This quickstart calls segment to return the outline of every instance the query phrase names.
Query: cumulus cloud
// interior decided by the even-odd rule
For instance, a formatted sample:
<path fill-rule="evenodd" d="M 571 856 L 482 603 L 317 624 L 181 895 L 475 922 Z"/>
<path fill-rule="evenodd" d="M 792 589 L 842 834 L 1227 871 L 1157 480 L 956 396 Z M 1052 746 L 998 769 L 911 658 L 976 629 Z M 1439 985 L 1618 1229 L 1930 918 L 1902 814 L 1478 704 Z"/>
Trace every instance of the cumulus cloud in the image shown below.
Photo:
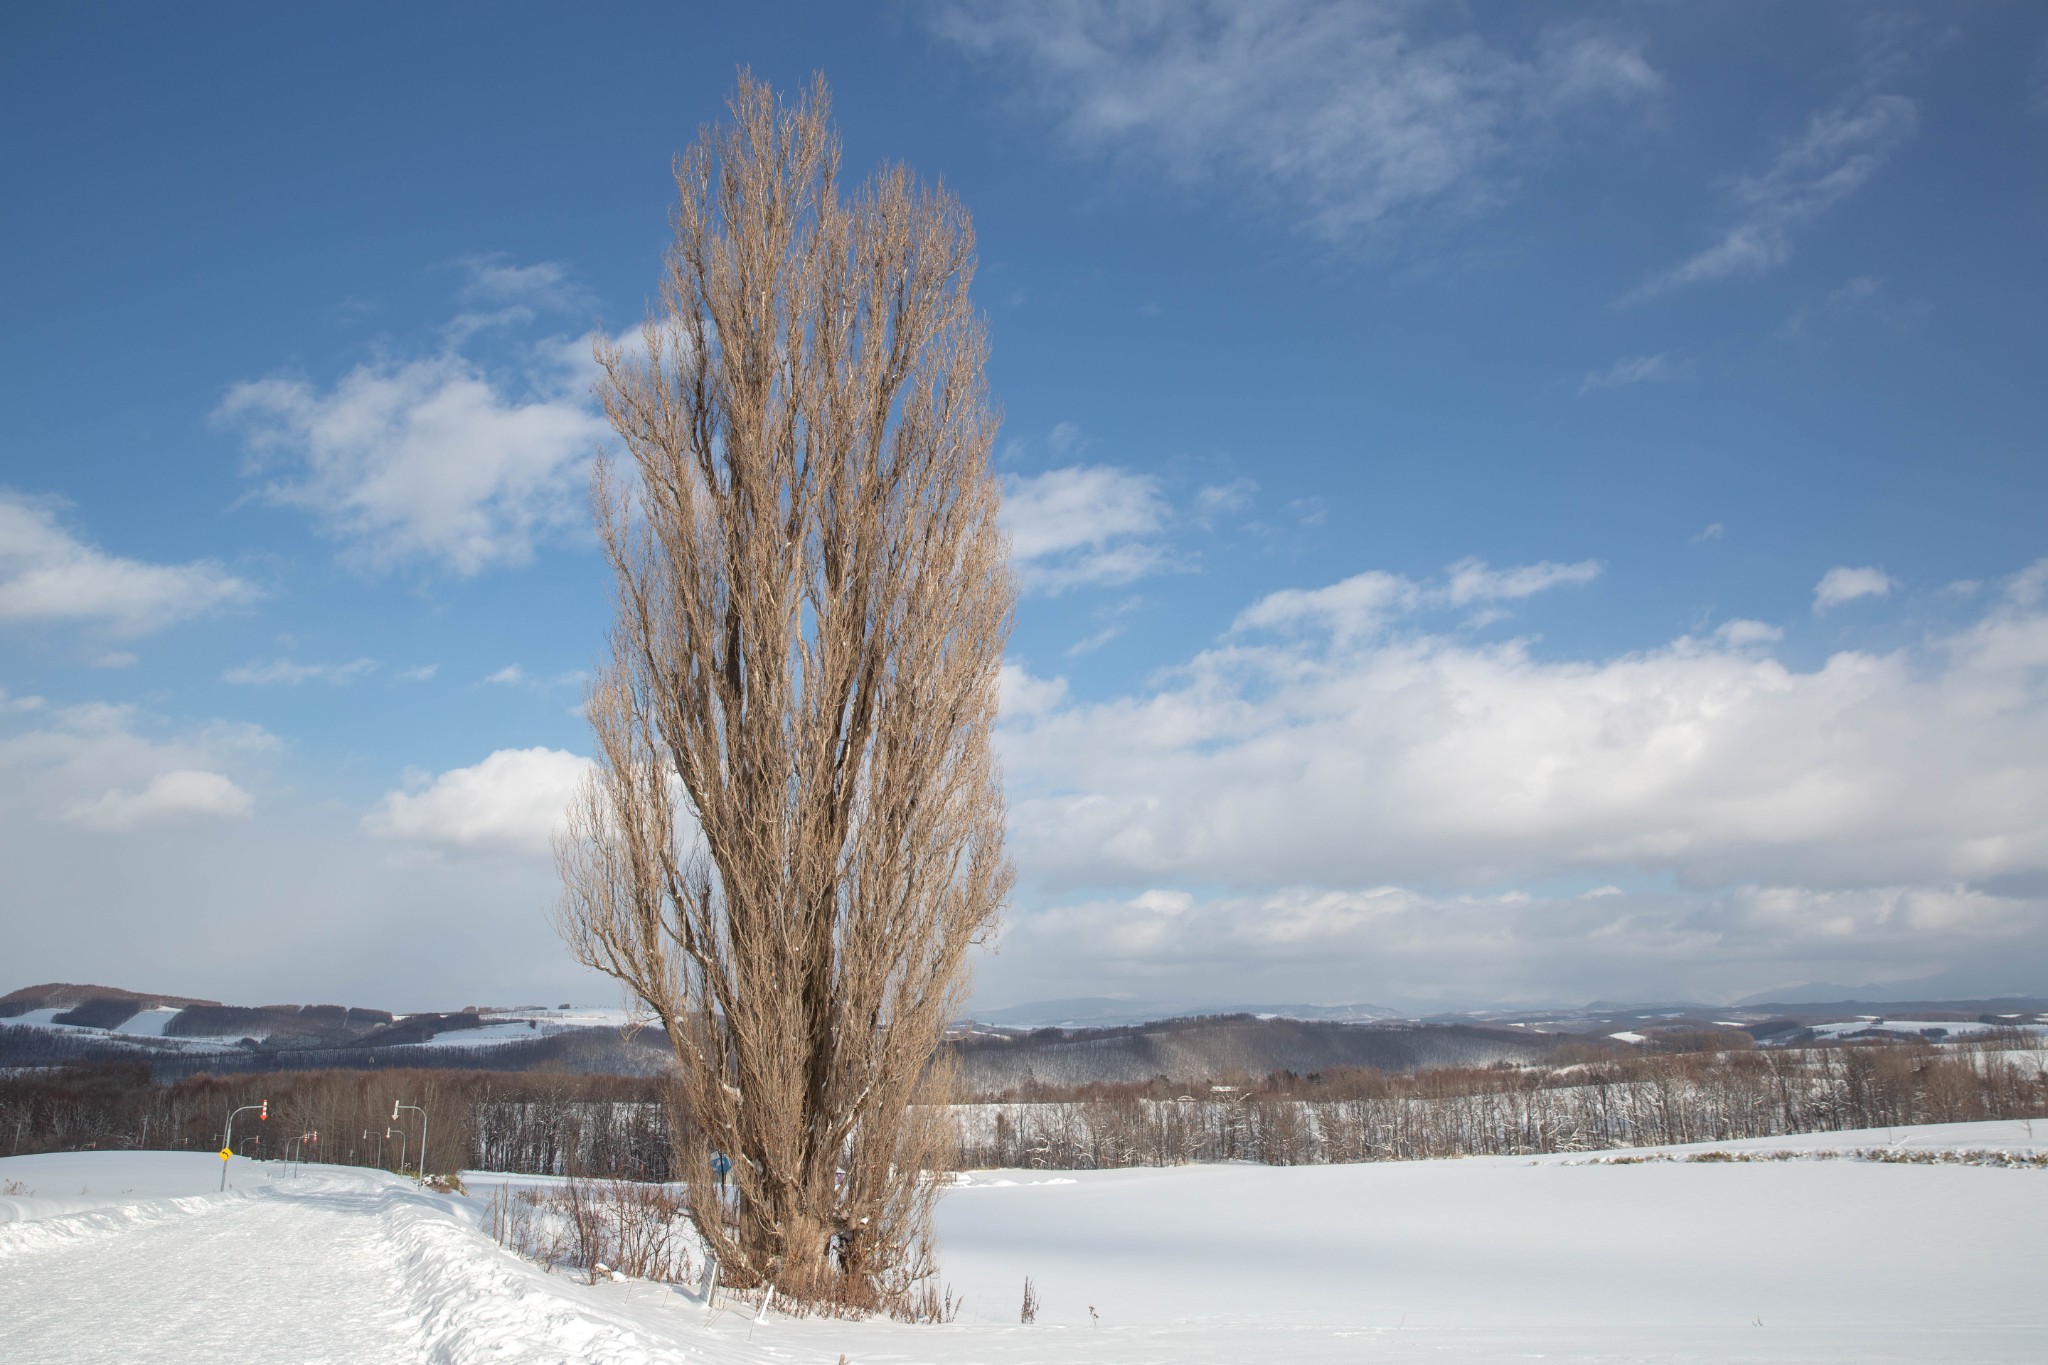
<path fill-rule="evenodd" d="M 1019 862 L 1047 887 L 1181 883 L 1248 888 L 1308 882 L 1338 888 L 1387 883 L 1471 886 L 1628 871 L 1694 886 L 1933 887 L 2048 876 L 2048 616 L 2026 601 L 2043 574 L 2030 570 L 1973 628 L 1915 650 L 1842 652 L 1805 671 L 1771 657 L 1772 626 L 1732 622 L 1713 635 L 1604 659 L 1541 659 L 1524 641 L 1490 645 L 1370 630 L 1403 580 L 1368 574 L 1328 589 L 1272 595 L 1244 613 L 1232 635 L 1143 692 L 1006 718 L 1002 734 Z"/>
<path fill-rule="evenodd" d="M 1006 481 L 1002 517 L 1011 538 L 1013 562 L 1024 590 L 1055 594 L 1078 586 L 1123 584 L 1165 567 L 1169 557 L 1159 538 L 1171 511 L 1154 478 L 1110 465 L 1073 465 L 1033 475 L 1010 476 Z"/>
<path fill-rule="evenodd" d="M 537 748 L 497 750 L 474 766 L 452 769 L 435 776 L 415 774 L 410 790 L 390 791 L 362 823 L 372 835 L 457 850 L 495 850 L 545 856 L 583 779 L 595 767 L 590 759 L 560 750 Z"/>
<path fill-rule="evenodd" d="M 1227 184 L 1233 199 L 1263 199 L 1325 239 L 1346 238 L 1398 212 L 1438 206 L 1464 210 L 1499 199 L 1530 157 L 1580 110 L 1636 101 L 1661 89 L 1662 81 L 1630 39 L 1583 24 L 1551 27 L 1521 51 L 1446 26 L 1408 4 L 1327 4 L 1301 0 L 1200 0 L 1190 4 L 1141 6 L 1074 0 L 1018 4 L 987 1 L 939 6 L 933 23 L 943 37 L 1021 81 L 1029 99 L 1056 113 L 1062 133 L 1078 148 L 1131 159 L 1188 185 Z"/>
<path fill-rule="evenodd" d="M 1880 170 L 1894 149 L 1910 135 L 1917 123 L 1917 109 L 1912 100 L 1895 94 L 1859 94 L 1811 117 L 1802 132 L 1784 143 L 1764 170 L 1739 178 L 1734 186 L 1737 215 L 1715 242 L 1646 283 L 1629 296 L 1633 301 L 1687 286 L 1733 277 L 1763 275 L 1789 260 L 1794 232 L 1857 192 Z"/>
<path fill-rule="evenodd" d="M 1829 570 L 1815 587 L 1813 611 L 1818 614 L 1859 598 L 1887 596 L 1896 585 L 1894 580 L 1878 568 L 1837 566 Z"/>
<path fill-rule="evenodd" d="M 0 623 L 74 621 L 95 623 L 121 635 L 141 635 L 227 605 L 254 600 L 258 590 L 213 562 L 158 564 L 111 555 L 79 538 L 61 524 L 56 502 L 0 491 Z"/>
<path fill-rule="evenodd" d="M 109 791 L 96 798 L 75 802 L 67 809 L 67 819 L 93 829 L 120 831 L 177 824 L 195 820 L 246 820 L 255 808 L 252 796 L 221 773 L 199 770 L 179 770 L 158 775 L 138 791 Z"/>
<path fill-rule="evenodd" d="M 1043 679 L 1033 676 L 1023 665 L 1004 663 L 1000 670 L 1000 711 L 1003 716 L 1022 717 L 1042 715 L 1060 703 L 1067 693 L 1068 686 L 1064 678 Z"/>
<path fill-rule="evenodd" d="M 308 511 L 323 533 L 346 542 L 350 560 L 370 570 L 429 560 L 463 577 L 528 561 L 541 538 L 582 522 L 588 459 L 606 432 L 564 364 L 517 386 L 452 351 L 418 360 L 362 364 L 325 390 L 302 378 L 276 376 L 235 385 L 215 411 L 216 423 L 243 434 L 267 501 Z"/>
<path fill-rule="evenodd" d="M 13 823 L 30 824 L 51 818 L 92 830 L 123 831 L 199 822 L 248 819 L 254 810 L 254 797 L 234 776 L 277 745 L 273 736 L 253 725 L 217 722 L 166 734 L 164 722 L 133 707 L 93 703 L 47 708 L 36 698 L 33 709 L 0 706 L 0 712 L 26 710 L 31 726 L 0 733 L 0 815 Z"/>
<path fill-rule="evenodd" d="M 1080 899 L 1013 916 L 1003 935 L 1003 965 L 1017 964 L 1012 989 L 1058 994 L 1125 988 L 1135 980 L 1170 980 L 1222 1003 L 1278 998 L 1366 1000 L 1415 1008 L 1538 999 L 1584 1000 L 1621 990 L 1640 998 L 1733 998 L 1803 971 L 1809 979 L 1862 980 L 1924 972 L 1929 961 L 1988 962 L 2030 948 L 2039 908 L 2027 899 L 1960 887 L 1879 887 L 1839 890 L 1747 884 L 1704 895 L 1606 885 L 1576 894 L 1433 894 L 1395 885 L 1347 889 L 1292 885 L 1253 893 L 1200 896 L 1154 889 L 1125 897 Z M 1091 951 L 1078 961 L 1068 945 L 1086 942 Z"/>
<path fill-rule="evenodd" d="M 377 668 L 376 660 L 359 658 L 345 663 L 302 663 L 285 659 L 251 663 L 230 669 L 223 673 L 222 680 L 231 684 L 249 686 L 297 686 L 309 681 L 321 681 L 336 685 L 346 684 Z"/>

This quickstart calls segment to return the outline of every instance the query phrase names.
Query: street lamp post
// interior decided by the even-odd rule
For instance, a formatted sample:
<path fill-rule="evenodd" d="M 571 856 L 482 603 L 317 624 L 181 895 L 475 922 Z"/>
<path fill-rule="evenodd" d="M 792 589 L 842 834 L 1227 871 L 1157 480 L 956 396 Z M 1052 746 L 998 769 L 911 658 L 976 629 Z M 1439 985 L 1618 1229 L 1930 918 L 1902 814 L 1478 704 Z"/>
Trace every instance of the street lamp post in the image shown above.
<path fill-rule="evenodd" d="M 232 1132 L 234 1120 L 240 1113 L 252 1110 L 259 1111 L 259 1120 L 267 1120 L 267 1099 L 255 1105 L 246 1105 L 233 1110 L 228 1117 L 224 1136 L 220 1190 L 224 1192 L 228 1161 L 227 1153 L 233 1152 L 233 1141 Z"/>
<path fill-rule="evenodd" d="M 397 1121 L 400 1110 L 411 1110 L 422 1114 L 422 1140 L 416 1165 L 416 1176 L 423 1182 L 425 1178 L 424 1161 L 428 1127 L 428 1116 L 423 1107 L 395 1102 L 392 1117 L 393 1122 Z"/>

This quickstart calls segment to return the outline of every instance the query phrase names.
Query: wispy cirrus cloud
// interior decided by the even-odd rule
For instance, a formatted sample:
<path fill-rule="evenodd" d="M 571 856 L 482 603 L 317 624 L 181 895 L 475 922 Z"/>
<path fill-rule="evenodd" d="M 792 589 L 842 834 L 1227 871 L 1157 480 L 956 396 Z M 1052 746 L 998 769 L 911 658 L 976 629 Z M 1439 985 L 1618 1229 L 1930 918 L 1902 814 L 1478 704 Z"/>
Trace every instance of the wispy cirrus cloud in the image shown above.
<path fill-rule="evenodd" d="M 59 518 L 60 502 L 0 490 L 0 623 L 77 622 L 96 624 L 118 635 L 142 635 L 225 606 L 249 602 L 261 595 L 256 587 L 212 561 L 161 564 L 110 554 L 68 530 Z"/>
<path fill-rule="evenodd" d="M 1672 369 L 1666 354 L 1624 357 L 1603 369 L 1586 372 L 1578 388 L 1580 395 L 1665 380 L 1671 377 Z"/>
<path fill-rule="evenodd" d="M 1859 93 L 1811 117 L 1802 132 L 1786 140 L 1762 170 L 1738 178 L 1732 187 L 1735 215 L 1713 243 L 1639 286 L 1622 300 L 1636 302 L 1689 286 L 1736 277 L 1763 275 L 1789 260 L 1796 232 L 1863 188 L 1918 125 L 1918 108 L 1912 100 L 1894 93 Z"/>
<path fill-rule="evenodd" d="M 249 663 L 224 671 L 222 680 L 234 685 L 265 687 L 272 686 L 297 686 L 310 681 L 320 681 L 335 685 L 346 684 L 376 669 L 377 662 L 369 658 L 359 658 L 345 663 L 306 663 L 285 659 Z"/>
<path fill-rule="evenodd" d="M 1368 571 L 1316 589 L 1285 589 L 1270 593 L 1239 613 L 1231 628 L 1234 634 L 1262 631 L 1325 631 L 1346 643 L 1375 635 L 1397 619 L 1430 609 L 1485 606 L 1524 599 L 1558 586 L 1583 586 L 1597 579 L 1604 567 L 1595 559 L 1566 564 L 1547 561 L 1497 570 L 1475 557 L 1448 566 L 1441 580 L 1423 582 L 1383 571 Z"/>
<path fill-rule="evenodd" d="M 1431 208 L 1466 210 L 1503 198 L 1530 160 L 1575 115 L 1590 107 L 1637 102 L 1664 84 L 1630 37 L 1583 23 L 1554 25 L 1520 49 L 1465 28 L 1446 13 L 1398 3 L 1315 4 L 1307 0 L 1202 0 L 1176 5 L 1127 5 L 1104 0 L 979 1 L 936 5 L 929 13 L 937 34 L 1018 81 L 1029 100 L 1051 111 L 1072 146 L 1140 164 L 1192 186 L 1227 186 L 1233 200 L 1257 199 L 1326 240 L 1346 239 L 1400 213 Z"/>

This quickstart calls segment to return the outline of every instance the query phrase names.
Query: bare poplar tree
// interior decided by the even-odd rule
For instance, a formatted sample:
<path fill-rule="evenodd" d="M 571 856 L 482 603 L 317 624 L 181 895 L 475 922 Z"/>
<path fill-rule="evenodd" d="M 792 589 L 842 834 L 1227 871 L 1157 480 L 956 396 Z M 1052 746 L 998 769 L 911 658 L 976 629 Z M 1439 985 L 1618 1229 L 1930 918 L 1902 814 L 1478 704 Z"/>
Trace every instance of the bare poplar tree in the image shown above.
<path fill-rule="evenodd" d="M 592 496 L 618 590 L 610 657 L 588 693 L 599 763 L 556 850 L 565 885 L 560 927 L 580 960 L 618 978 L 666 1031 L 680 1065 L 671 1117 L 696 1224 L 732 1284 L 768 1284 L 805 1302 L 904 1309 L 910 1285 L 929 1268 L 929 1217 L 953 1138 L 927 1101 L 942 1097 L 932 1058 L 964 988 L 966 950 L 992 927 L 1013 878 L 1003 847 L 1005 807 L 990 740 L 1014 596 L 989 453 L 997 421 L 985 388 L 986 329 L 970 304 L 972 225 L 956 199 L 889 165 L 844 200 L 823 80 L 792 107 L 742 72 L 727 125 L 705 130 L 674 166 L 679 199 L 660 302 L 641 332 L 644 354 L 599 343 L 600 395 L 632 470 L 599 465 Z M 720 1197 L 712 1155 L 727 1157 L 735 1195 Z"/>

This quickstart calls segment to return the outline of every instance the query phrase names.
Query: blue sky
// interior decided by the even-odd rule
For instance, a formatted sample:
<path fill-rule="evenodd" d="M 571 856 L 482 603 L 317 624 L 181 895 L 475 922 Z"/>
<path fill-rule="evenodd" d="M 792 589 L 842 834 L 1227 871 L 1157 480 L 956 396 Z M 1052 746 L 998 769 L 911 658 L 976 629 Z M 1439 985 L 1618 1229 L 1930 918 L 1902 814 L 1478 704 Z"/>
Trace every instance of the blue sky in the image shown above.
<path fill-rule="evenodd" d="M 974 213 L 1022 601 L 1006 679 L 1005 753 L 1020 890 L 980 1002 L 1113 992 L 1172 1003 L 1732 998 L 1809 980 L 2048 990 L 2048 720 L 2042 299 L 2048 298 L 2048 14 L 2037 5 L 931 5 L 716 7 L 15 7 L 0 27 L 0 788 L 8 984 L 60 978 L 204 994 L 414 1006 L 606 993 L 570 966 L 548 928 L 547 828 L 588 747 L 576 703 L 607 623 L 607 577 L 588 533 L 583 480 L 605 433 L 589 402 L 588 334 L 635 326 L 657 284 L 675 152 L 718 115 L 740 64 L 787 90 L 824 71 L 853 177 L 888 158 L 945 181 Z"/>

